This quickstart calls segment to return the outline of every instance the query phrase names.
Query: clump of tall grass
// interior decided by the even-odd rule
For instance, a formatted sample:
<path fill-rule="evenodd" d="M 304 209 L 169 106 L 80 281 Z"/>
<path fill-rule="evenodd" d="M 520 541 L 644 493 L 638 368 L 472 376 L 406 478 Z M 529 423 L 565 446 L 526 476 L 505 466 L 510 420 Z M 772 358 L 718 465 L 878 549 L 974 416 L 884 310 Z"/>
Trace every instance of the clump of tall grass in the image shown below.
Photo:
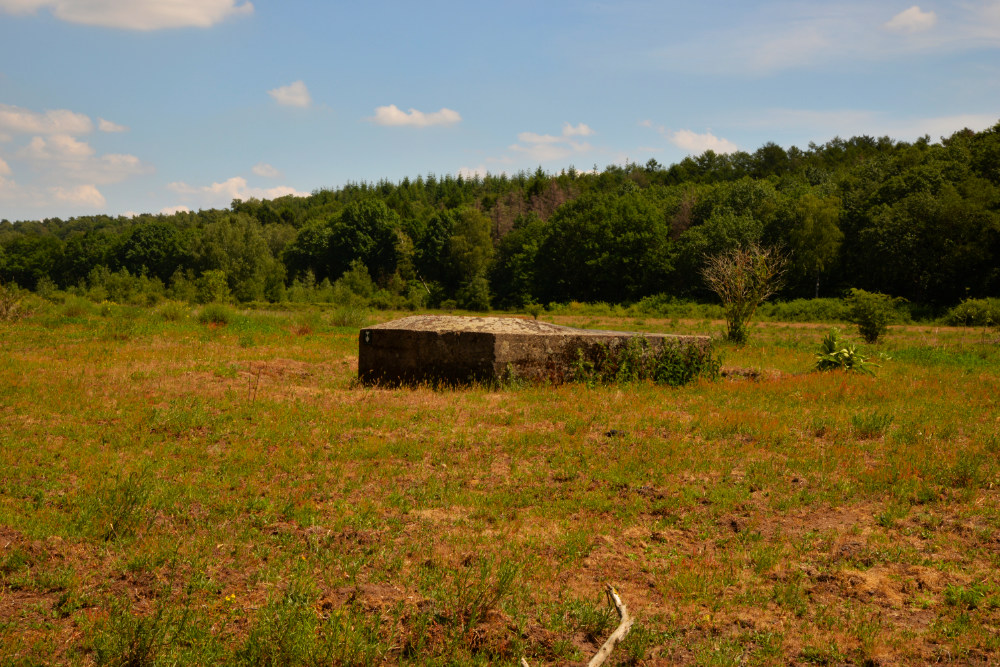
<path fill-rule="evenodd" d="M 333 313 L 331 319 L 333 326 L 351 328 L 361 328 L 367 324 L 369 317 L 369 310 L 353 304 L 339 307 Z"/>
<path fill-rule="evenodd" d="M 5 285 L 0 282 L 0 321 L 9 322 L 14 322 L 28 315 L 28 311 L 24 305 L 21 290 L 15 285 Z"/>
<path fill-rule="evenodd" d="M 182 321 L 188 317 L 190 313 L 189 307 L 184 302 L 170 300 L 165 302 L 159 309 L 159 314 L 165 321 L 176 322 Z"/>
<path fill-rule="evenodd" d="M 721 359 L 713 353 L 710 346 L 681 345 L 662 344 L 657 347 L 652 346 L 647 338 L 637 335 L 620 346 L 598 345 L 589 355 L 580 350 L 572 368 L 572 379 L 590 385 L 634 382 L 647 380 L 676 387 L 700 378 L 717 379 L 721 368 Z"/>
<path fill-rule="evenodd" d="M 232 320 L 234 315 L 232 310 L 226 305 L 221 303 L 208 303 L 198 312 L 197 319 L 199 323 L 208 325 L 210 324 L 224 326 L 229 324 Z"/>

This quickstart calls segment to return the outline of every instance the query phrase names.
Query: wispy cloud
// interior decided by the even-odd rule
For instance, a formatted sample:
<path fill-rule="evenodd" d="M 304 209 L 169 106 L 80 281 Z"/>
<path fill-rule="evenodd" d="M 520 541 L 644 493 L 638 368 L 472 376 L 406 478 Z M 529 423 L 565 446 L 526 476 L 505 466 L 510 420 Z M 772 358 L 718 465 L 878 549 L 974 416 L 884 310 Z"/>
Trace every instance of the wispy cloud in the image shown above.
<path fill-rule="evenodd" d="M 385 126 L 401 126 L 424 127 L 442 125 L 446 126 L 459 123 L 462 119 L 458 112 L 444 107 L 437 112 L 425 113 L 412 108 L 404 112 L 393 104 L 387 106 L 380 106 L 375 109 L 375 115 L 367 119 L 378 125 Z"/>
<path fill-rule="evenodd" d="M 11 175 L 12 171 L 7 163 L 0 157 L 0 176 L 6 176 Z"/>
<path fill-rule="evenodd" d="M 312 101 L 311 96 L 306 86 L 303 81 L 299 80 L 285 86 L 279 87 L 268 91 L 268 93 L 279 105 L 297 107 L 308 107 Z"/>
<path fill-rule="evenodd" d="M 888 136 L 899 141 L 911 141 L 926 135 L 935 140 L 966 127 L 977 132 L 992 127 L 1000 118 L 1000 113 L 965 114 L 903 118 L 895 114 L 865 110 L 839 110 L 823 111 L 792 109 L 771 109 L 763 113 L 742 119 L 745 127 L 779 129 L 787 133 L 798 133 L 805 137 L 819 138 L 820 141 L 838 136 L 845 137 L 866 135 L 879 137 Z"/>
<path fill-rule="evenodd" d="M 508 146 L 509 150 L 527 157 L 535 163 L 542 163 L 565 159 L 573 155 L 587 152 L 593 149 L 588 142 L 577 142 L 574 137 L 583 136 L 590 136 L 595 133 L 590 127 L 582 123 L 575 126 L 565 122 L 560 136 L 530 132 L 522 132 L 518 134 L 518 143 Z"/>
<path fill-rule="evenodd" d="M 207 28 L 231 17 L 252 14 L 254 10 L 252 3 L 235 0 L 0 0 L 0 9 L 11 14 L 32 14 L 41 9 L 49 10 L 57 19 L 79 24 L 144 31 L 172 28 L 192 27 Z"/>
<path fill-rule="evenodd" d="M 902 32 L 918 32 L 930 29 L 937 23 L 937 15 L 932 11 L 923 11 L 916 5 L 896 15 L 884 25 L 887 29 Z"/>
<path fill-rule="evenodd" d="M 297 190 L 289 186 L 279 186 L 268 188 L 249 187 L 246 178 L 237 176 L 206 186 L 193 186 L 183 182 L 174 182 L 167 185 L 168 189 L 204 207 L 227 207 L 233 199 L 272 199 L 289 195 L 300 197 L 307 197 L 310 193 Z"/>
<path fill-rule="evenodd" d="M 281 172 L 271 165 L 263 162 L 260 162 L 252 167 L 252 172 L 256 175 L 266 178 L 277 178 L 281 176 Z"/>
<path fill-rule="evenodd" d="M 100 118 L 98 120 L 98 129 L 103 132 L 110 133 L 119 133 L 128 131 L 128 127 Z"/>
<path fill-rule="evenodd" d="M 754 8 L 738 26 L 724 26 L 713 31 L 697 33 L 697 41 L 677 41 L 646 54 L 667 68 L 724 74 L 747 73 L 763 76 L 786 70 L 833 66 L 849 62 L 897 59 L 915 53 L 956 52 L 1000 45 L 1000 3 L 996 0 L 967 0 L 955 3 L 942 3 L 932 11 L 914 5 L 902 11 L 895 9 L 887 10 L 886 4 L 846 0 L 836 3 L 765 2 Z M 706 43 L 714 45 L 709 49 L 703 48 Z"/>

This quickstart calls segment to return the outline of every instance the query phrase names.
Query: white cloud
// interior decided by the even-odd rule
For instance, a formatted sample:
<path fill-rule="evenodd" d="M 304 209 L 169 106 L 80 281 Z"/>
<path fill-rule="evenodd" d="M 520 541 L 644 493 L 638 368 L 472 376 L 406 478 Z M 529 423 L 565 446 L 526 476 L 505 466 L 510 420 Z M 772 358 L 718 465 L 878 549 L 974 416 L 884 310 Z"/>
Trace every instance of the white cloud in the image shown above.
<path fill-rule="evenodd" d="M 468 179 L 472 179 L 477 178 L 481 179 L 490 173 L 485 165 L 480 165 L 471 168 L 463 166 L 459 168 L 457 174 L 462 177 Z"/>
<path fill-rule="evenodd" d="M 566 146 L 541 143 L 537 143 L 524 146 L 516 144 L 509 146 L 509 150 L 519 153 L 527 157 L 534 163 L 540 163 L 560 160 L 569 157 L 573 152 Z"/>
<path fill-rule="evenodd" d="M 267 178 L 276 178 L 281 175 L 280 171 L 271 165 L 263 162 L 260 162 L 252 167 L 252 172 L 256 175 Z"/>
<path fill-rule="evenodd" d="M 128 127 L 100 118 L 98 120 L 98 129 L 103 132 L 110 133 L 119 133 L 128 131 Z"/>
<path fill-rule="evenodd" d="M 518 134 L 518 141 L 531 144 L 551 144 L 560 143 L 565 140 L 562 138 L 547 134 L 543 135 L 531 132 L 522 132 Z"/>
<path fill-rule="evenodd" d="M 891 20 L 884 24 L 884 27 L 890 30 L 911 33 L 924 31 L 933 27 L 937 21 L 937 15 L 932 11 L 923 12 L 919 6 L 915 5 L 894 16 Z"/>
<path fill-rule="evenodd" d="M 560 136 L 530 132 L 522 132 L 517 135 L 518 143 L 509 146 L 508 149 L 516 153 L 526 156 L 534 163 L 550 162 L 567 158 L 575 154 L 588 152 L 593 148 L 589 143 L 575 141 L 572 137 L 593 135 L 594 131 L 583 122 L 575 126 L 565 122 Z"/>
<path fill-rule="evenodd" d="M 444 107 L 437 112 L 425 113 L 412 108 L 405 112 L 393 105 L 382 106 L 375 108 L 375 115 L 369 119 L 378 125 L 387 126 L 402 126 L 425 127 L 437 125 L 452 125 L 460 122 L 462 118 L 458 112 Z"/>
<path fill-rule="evenodd" d="M 976 131 L 988 129 L 997 123 L 997 115 L 993 113 L 956 115 L 905 119 L 892 114 L 861 110 L 845 110 L 823 111 L 788 109 L 772 109 L 757 117 L 747 119 L 746 126 L 756 128 L 776 128 L 786 132 L 794 132 L 803 136 L 804 140 L 826 141 L 836 136 L 846 137 L 867 135 L 877 137 L 886 136 L 903 141 L 911 141 L 928 134 L 934 142 L 943 136 L 949 136 L 956 131 L 966 127 Z"/>
<path fill-rule="evenodd" d="M 576 127 L 567 122 L 564 124 L 562 134 L 564 137 L 579 136 L 590 136 L 594 134 L 594 132 L 590 127 L 583 123 L 579 123 Z"/>
<path fill-rule="evenodd" d="M 189 212 L 192 210 L 188 207 L 183 205 L 179 205 L 175 206 L 171 206 L 162 208 L 158 213 L 165 215 L 172 215 L 176 213 L 183 212 Z"/>
<path fill-rule="evenodd" d="M 86 142 L 80 141 L 69 135 L 52 135 L 47 140 L 40 136 L 35 136 L 24 149 L 20 152 L 20 156 L 37 162 L 54 160 L 58 161 L 69 160 L 77 160 L 91 156 L 96 151 Z"/>
<path fill-rule="evenodd" d="M 11 174 L 12 172 L 8 164 L 0 157 L 0 176 L 6 176 Z"/>
<path fill-rule="evenodd" d="M 38 168 L 49 171 L 58 181 L 67 178 L 93 184 L 108 184 L 120 182 L 132 176 L 153 172 L 153 168 L 132 155 L 124 154 L 107 154 L 95 158 L 95 150 L 86 142 L 80 141 L 69 135 L 51 135 L 48 139 L 38 136 L 34 137 L 25 148 L 20 151 L 19 156 L 31 162 Z"/>
<path fill-rule="evenodd" d="M 300 197 L 309 196 L 310 193 L 299 191 L 289 186 L 278 186 L 270 188 L 259 188 L 249 187 L 245 178 L 236 176 L 208 186 L 192 186 L 183 182 L 176 182 L 168 184 L 168 189 L 208 207 L 228 207 L 233 199 L 272 199 L 289 195 Z"/>
<path fill-rule="evenodd" d="M 29 14 L 41 9 L 48 9 L 56 18 L 70 22 L 88 25 L 147 31 L 168 28 L 195 27 L 207 28 L 232 16 L 253 14 L 254 9 L 251 1 L 239 4 L 237 0 L 0 0 L 0 9 L 13 14 Z"/>
<path fill-rule="evenodd" d="M 19 107 L 0 103 L 0 129 L 16 133 L 49 135 L 58 134 L 74 135 L 89 133 L 94 128 L 89 116 L 64 109 L 56 110 L 50 110 L 40 113 Z"/>
<path fill-rule="evenodd" d="M 279 104 L 283 106 L 304 107 L 308 107 L 311 103 L 311 96 L 306 86 L 303 81 L 299 80 L 285 86 L 276 88 L 268 91 L 268 94 Z"/>
<path fill-rule="evenodd" d="M 57 202 L 74 205 L 83 206 L 94 208 L 101 208 L 105 206 L 106 202 L 105 198 L 94 185 L 81 185 L 74 187 L 67 188 L 61 187 L 55 187 L 49 188 L 49 191 Z"/>
<path fill-rule="evenodd" d="M 719 154 L 726 154 L 735 152 L 739 149 L 733 142 L 717 137 L 709 132 L 699 134 L 689 130 L 679 130 L 668 135 L 668 139 L 677 146 L 693 154 L 701 154 L 710 149 Z"/>

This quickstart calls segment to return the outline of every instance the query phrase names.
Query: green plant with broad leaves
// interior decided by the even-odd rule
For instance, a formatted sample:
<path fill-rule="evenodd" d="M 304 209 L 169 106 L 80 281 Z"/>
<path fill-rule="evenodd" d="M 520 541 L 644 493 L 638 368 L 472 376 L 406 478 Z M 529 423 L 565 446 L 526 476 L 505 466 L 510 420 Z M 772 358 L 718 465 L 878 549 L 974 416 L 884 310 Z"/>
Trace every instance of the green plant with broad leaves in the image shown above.
<path fill-rule="evenodd" d="M 840 336 L 840 331 L 834 327 L 822 340 L 820 350 L 816 355 L 816 362 L 815 369 L 820 371 L 839 370 L 859 372 L 871 375 L 875 374 L 873 369 L 878 367 L 878 364 L 869 363 L 868 358 L 862 354 L 855 344 L 844 341 Z"/>

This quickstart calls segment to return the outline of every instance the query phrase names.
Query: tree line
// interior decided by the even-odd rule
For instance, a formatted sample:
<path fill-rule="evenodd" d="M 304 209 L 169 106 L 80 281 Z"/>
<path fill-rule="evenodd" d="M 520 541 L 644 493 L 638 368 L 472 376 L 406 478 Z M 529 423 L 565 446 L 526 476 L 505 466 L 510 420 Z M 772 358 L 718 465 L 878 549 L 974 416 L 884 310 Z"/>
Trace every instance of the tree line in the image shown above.
<path fill-rule="evenodd" d="M 0 281 L 36 291 L 58 289 L 117 300 L 169 297 L 197 301 L 227 299 L 239 301 L 332 300 L 351 294 L 388 307 L 446 305 L 478 310 L 570 301 L 629 303 L 655 295 L 695 299 L 710 297 L 701 275 L 707 258 L 751 244 L 782 249 L 790 264 L 780 298 L 838 296 L 852 288 L 884 293 L 934 307 L 950 306 L 966 298 L 1000 296 L 1000 123 L 980 133 L 964 129 L 933 143 L 928 136 L 911 143 L 861 136 L 785 149 L 770 142 L 756 151 L 721 155 L 710 151 L 666 167 L 655 162 L 549 174 L 542 170 L 475 177 L 429 175 L 395 182 L 359 183 L 271 200 L 234 200 L 229 209 L 129 217 L 91 216 L 0 223 Z"/>

